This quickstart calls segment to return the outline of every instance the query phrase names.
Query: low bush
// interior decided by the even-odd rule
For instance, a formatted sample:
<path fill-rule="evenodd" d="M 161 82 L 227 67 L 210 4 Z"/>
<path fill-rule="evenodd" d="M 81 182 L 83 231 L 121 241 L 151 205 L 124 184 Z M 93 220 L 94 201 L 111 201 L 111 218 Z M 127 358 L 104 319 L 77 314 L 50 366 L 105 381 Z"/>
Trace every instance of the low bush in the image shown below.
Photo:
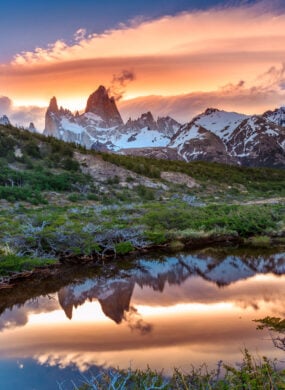
<path fill-rule="evenodd" d="M 187 229 L 192 229 L 198 231 L 218 231 L 223 230 L 229 233 L 235 232 L 244 237 L 262 233 L 276 227 L 277 223 L 284 218 L 284 208 L 281 206 L 269 206 L 265 205 L 251 206 L 238 206 L 214 205 L 203 207 L 185 207 L 185 205 L 177 205 L 171 207 L 165 205 L 147 212 L 143 218 L 144 222 L 155 230 L 163 231 L 176 230 L 183 231 Z"/>
<path fill-rule="evenodd" d="M 124 241 L 126 242 L 121 242 L 116 244 L 115 247 L 116 253 L 119 255 L 124 255 L 129 253 L 134 250 L 134 248 L 132 244 L 128 241 Z"/>

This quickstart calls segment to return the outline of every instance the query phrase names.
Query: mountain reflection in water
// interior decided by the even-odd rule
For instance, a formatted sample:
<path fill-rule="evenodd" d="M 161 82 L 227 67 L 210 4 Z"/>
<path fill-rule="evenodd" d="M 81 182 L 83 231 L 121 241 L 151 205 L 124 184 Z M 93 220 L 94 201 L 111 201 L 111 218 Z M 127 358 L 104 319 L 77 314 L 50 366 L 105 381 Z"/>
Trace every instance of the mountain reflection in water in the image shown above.
<path fill-rule="evenodd" d="M 144 368 L 149 364 L 153 368 L 170 370 L 173 366 L 187 367 L 205 362 L 213 366 L 220 359 L 230 362 L 240 361 L 240 350 L 245 347 L 262 355 L 278 357 L 282 352 L 273 349 L 271 341 L 265 332 L 256 332 L 253 320 L 267 315 L 285 317 L 285 253 L 252 254 L 237 252 L 204 251 L 190 254 L 179 254 L 154 261 L 147 258 L 141 258 L 133 263 L 133 267 L 125 271 L 119 271 L 111 277 L 102 276 L 74 277 L 76 281 L 69 283 L 56 281 L 56 290 L 31 287 L 31 294 L 23 303 L 23 297 L 4 296 L 1 305 L 3 311 L 0 317 L 0 361 L 34 359 L 40 364 L 65 368 L 73 364 L 82 371 L 93 365 L 111 366 L 125 368 L 130 366 Z"/>

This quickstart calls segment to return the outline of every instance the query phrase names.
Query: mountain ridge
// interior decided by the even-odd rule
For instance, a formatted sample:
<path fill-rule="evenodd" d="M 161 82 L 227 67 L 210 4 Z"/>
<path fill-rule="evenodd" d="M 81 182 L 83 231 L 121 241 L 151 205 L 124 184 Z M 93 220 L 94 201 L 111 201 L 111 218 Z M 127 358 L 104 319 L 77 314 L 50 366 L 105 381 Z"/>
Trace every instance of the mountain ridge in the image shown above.
<path fill-rule="evenodd" d="M 107 89 L 102 85 L 87 98 L 85 111 L 80 115 L 78 111 L 74 114 L 69 110 L 58 106 L 56 97 L 52 97 L 45 116 L 45 127 L 44 134 L 66 141 L 82 145 L 89 149 L 107 152 L 117 152 L 121 154 L 148 155 L 157 158 L 176 159 L 188 161 L 206 161 L 256 167 L 285 167 L 285 107 L 281 107 L 272 111 L 267 111 L 261 115 L 249 115 L 221 110 L 214 108 L 208 108 L 185 124 L 181 124 L 169 116 L 155 118 L 149 110 L 142 114 L 136 119 L 130 118 L 124 123 L 116 104 L 114 97 L 110 97 Z M 9 119 L 5 115 L 0 120 L 4 124 L 10 124 Z M 30 130 L 35 131 L 34 126 L 30 126 Z"/>

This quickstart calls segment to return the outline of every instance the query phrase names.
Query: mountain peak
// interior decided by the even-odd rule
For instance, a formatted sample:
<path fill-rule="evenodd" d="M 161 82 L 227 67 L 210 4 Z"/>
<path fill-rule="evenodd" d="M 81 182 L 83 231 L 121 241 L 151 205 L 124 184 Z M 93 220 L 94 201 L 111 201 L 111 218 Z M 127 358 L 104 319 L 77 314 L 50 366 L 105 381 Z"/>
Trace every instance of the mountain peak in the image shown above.
<path fill-rule="evenodd" d="M 154 119 L 152 114 L 149 110 L 148 112 L 146 112 L 141 115 L 141 119 L 147 122 L 154 122 Z"/>
<path fill-rule="evenodd" d="M 98 89 L 88 97 L 85 113 L 91 112 L 97 115 L 105 122 L 110 126 L 114 126 L 123 125 L 123 122 L 120 114 L 117 108 L 114 97 L 110 97 L 107 90 L 104 86 L 100 85 Z"/>
<path fill-rule="evenodd" d="M 0 117 L 0 125 L 9 125 L 11 124 L 8 117 L 6 115 L 2 115 L 4 116 Z"/>
<path fill-rule="evenodd" d="M 35 126 L 33 122 L 30 122 L 28 129 L 30 132 L 36 132 L 36 130 Z"/>
<path fill-rule="evenodd" d="M 210 107 L 212 108 L 208 108 L 204 111 L 204 115 L 211 115 L 211 114 L 216 112 L 220 112 L 220 110 L 215 108 Z"/>
<path fill-rule="evenodd" d="M 100 94 L 100 93 L 104 95 L 108 95 L 108 92 L 105 86 L 102 85 L 101 84 L 95 92 L 96 93 Z"/>
<path fill-rule="evenodd" d="M 48 109 L 48 111 L 57 113 L 59 110 L 56 97 L 52 97 L 49 104 Z"/>
<path fill-rule="evenodd" d="M 265 112 L 263 115 L 263 117 L 269 120 L 277 125 L 282 126 L 280 127 L 285 127 L 285 107 L 283 106 L 281 106 L 281 107 L 274 110 L 275 111 L 270 110 Z"/>

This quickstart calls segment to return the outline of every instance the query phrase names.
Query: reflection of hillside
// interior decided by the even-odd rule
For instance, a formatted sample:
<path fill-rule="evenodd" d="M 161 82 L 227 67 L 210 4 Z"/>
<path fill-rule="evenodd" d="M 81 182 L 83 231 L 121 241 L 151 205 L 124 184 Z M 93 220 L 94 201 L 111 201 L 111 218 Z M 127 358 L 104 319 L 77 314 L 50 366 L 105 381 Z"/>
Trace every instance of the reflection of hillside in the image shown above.
<path fill-rule="evenodd" d="M 156 291 L 163 292 L 166 284 L 173 285 L 179 285 L 191 276 L 200 276 L 205 280 L 210 281 L 219 286 L 227 286 L 234 282 L 251 277 L 258 273 L 273 273 L 279 275 L 285 273 L 285 258 L 284 254 L 278 254 L 265 256 L 226 256 L 218 259 L 207 254 L 197 255 L 188 255 L 180 254 L 175 257 L 168 258 L 162 262 L 142 260 L 137 262 L 139 267 L 130 271 L 128 277 L 122 277 L 87 279 L 83 283 L 73 284 L 63 288 L 58 292 L 59 302 L 66 314 L 68 318 L 72 319 L 72 312 L 73 308 L 83 304 L 87 300 L 97 299 L 100 303 L 103 311 L 107 317 L 119 324 L 130 310 L 130 304 L 135 284 L 142 288 L 149 287 Z"/>

